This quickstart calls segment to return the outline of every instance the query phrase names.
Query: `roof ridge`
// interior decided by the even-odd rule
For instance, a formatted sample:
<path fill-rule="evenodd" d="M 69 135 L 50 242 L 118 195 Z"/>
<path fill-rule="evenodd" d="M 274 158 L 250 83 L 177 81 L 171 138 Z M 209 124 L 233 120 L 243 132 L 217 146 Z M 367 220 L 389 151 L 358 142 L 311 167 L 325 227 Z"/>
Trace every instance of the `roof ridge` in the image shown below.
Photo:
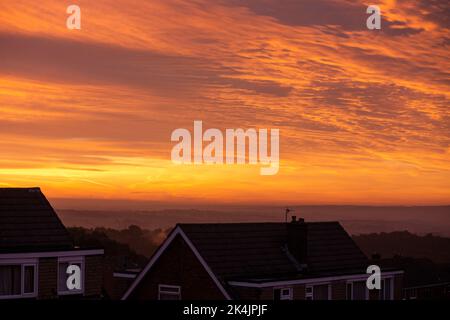
<path fill-rule="evenodd" d="M 32 190 L 41 191 L 40 187 L 0 187 L 0 190 L 3 191 L 21 191 Z"/>
<path fill-rule="evenodd" d="M 184 223 L 177 223 L 176 226 L 188 226 L 209 225 L 246 225 L 265 224 L 288 224 L 291 222 L 285 222 L 279 221 L 281 222 L 265 221 L 255 221 L 253 222 L 212 222 Z M 340 222 L 336 220 L 331 220 L 329 221 L 307 221 L 304 223 L 309 224 L 319 224 L 334 223 L 340 224 Z"/>

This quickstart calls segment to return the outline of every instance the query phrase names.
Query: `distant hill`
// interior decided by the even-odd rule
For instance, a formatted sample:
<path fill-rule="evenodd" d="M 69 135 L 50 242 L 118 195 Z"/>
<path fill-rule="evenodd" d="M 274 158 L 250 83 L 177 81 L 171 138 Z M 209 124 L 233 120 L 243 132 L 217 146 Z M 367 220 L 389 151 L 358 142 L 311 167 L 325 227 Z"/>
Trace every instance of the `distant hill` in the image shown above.
<path fill-rule="evenodd" d="M 376 206 L 298 206 L 290 208 L 294 211 L 289 214 L 304 218 L 308 221 L 340 221 L 347 231 L 352 234 L 363 234 L 378 232 L 392 232 L 398 230 L 407 230 L 412 233 L 421 234 L 432 233 L 438 235 L 450 237 L 450 206 L 426 206 L 408 207 Z M 285 217 L 284 212 L 285 208 L 279 207 L 260 207 L 256 206 L 240 207 L 224 206 L 215 208 L 189 209 L 177 209 L 153 211 L 123 210 L 105 210 L 101 211 L 79 210 L 57 210 L 60 217 L 66 226 L 80 226 L 92 228 L 101 227 L 119 229 L 126 228 L 130 225 L 137 225 L 142 228 L 151 230 L 159 228 L 163 229 L 172 228 L 176 223 L 211 222 L 238 222 L 261 221 L 284 221 Z"/>
<path fill-rule="evenodd" d="M 381 254 L 381 258 L 391 258 L 397 256 L 417 258 L 426 258 L 431 260 L 436 263 L 445 263 L 450 264 L 450 238 L 441 237 L 430 234 L 423 236 L 419 236 L 406 231 L 396 231 L 398 232 L 384 233 L 376 233 L 353 236 L 353 238 L 358 245 L 369 258 L 374 253 Z"/>

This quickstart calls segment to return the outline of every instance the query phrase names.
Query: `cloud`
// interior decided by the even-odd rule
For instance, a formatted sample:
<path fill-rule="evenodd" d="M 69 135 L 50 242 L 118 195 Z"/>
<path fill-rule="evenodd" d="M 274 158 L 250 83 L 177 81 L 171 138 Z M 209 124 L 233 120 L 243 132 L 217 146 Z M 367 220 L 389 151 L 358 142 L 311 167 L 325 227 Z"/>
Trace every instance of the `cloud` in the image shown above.
<path fill-rule="evenodd" d="M 291 26 L 313 27 L 326 26 L 332 26 L 339 30 L 336 35 L 342 37 L 346 37 L 345 31 L 367 31 L 366 22 L 368 15 L 366 11 L 368 4 L 356 1 L 318 0 L 234 0 L 228 1 L 223 1 L 224 4 L 247 8 L 256 14 L 271 17 L 275 19 L 280 23 Z M 383 23 L 382 32 L 391 35 L 403 35 L 414 34 L 423 31 L 423 29 L 410 28 L 404 23 L 400 21 L 390 21 L 387 19 L 383 19 Z"/>
<path fill-rule="evenodd" d="M 118 85 L 148 89 L 159 95 L 184 97 L 195 94 L 199 95 L 201 90 L 209 86 L 230 86 L 234 88 L 247 90 L 258 94 L 279 95 L 287 95 L 291 89 L 270 81 L 235 79 L 240 74 L 227 67 L 223 67 L 219 63 L 197 58 L 174 55 L 168 55 L 146 50 L 139 50 L 102 44 L 78 42 L 72 40 L 26 36 L 22 35 L 0 34 L 0 41 L 2 48 L 0 55 L 0 67 L 3 74 L 21 76 L 40 80 L 76 84 L 99 85 Z"/>
<path fill-rule="evenodd" d="M 233 0 L 229 1 L 224 1 L 224 3 L 229 5 L 246 7 L 256 14 L 273 17 L 280 23 L 292 26 L 316 26 L 335 25 L 347 30 L 361 30 L 365 25 L 366 16 L 365 12 L 365 8 L 363 4 L 325 0 L 305 0 L 301 1 L 293 0 Z"/>
<path fill-rule="evenodd" d="M 21 185 L 30 182 L 47 186 L 54 195 L 85 196 L 96 193 L 103 197 L 141 197 L 158 194 L 176 199 L 195 198 L 232 201 L 247 201 L 264 198 L 273 201 L 295 202 L 300 198 L 314 203 L 326 197 L 328 202 L 403 201 L 409 198 L 438 202 L 448 198 L 450 129 L 448 40 L 448 5 L 442 1 L 382 1 L 382 31 L 366 30 L 366 5 L 363 1 L 325 0 L 289 1 L 285 0 L 199 1 L 159 0 L 151 1 L 101 0 L 82 3 L 83 20 L 81 32 L 70 32 L 65 27 L 65 7 L 59 0 L 45 0 L 37 6 L 18 0 L 8 4 L 0 13 L 0 172 L 3 183 Z M 272 180 L 260 180 L 253 167 L 173 167 L 170 162 L 170 132 L 176 128 L 191 128 L 194 120 L 201 120 L 208 128 L 279 128 L 281 133 L 281 172 Z M 159 177 L 150 182 L 145 177 Z M 274 199 L 273 190 L 280 190 Z"/>

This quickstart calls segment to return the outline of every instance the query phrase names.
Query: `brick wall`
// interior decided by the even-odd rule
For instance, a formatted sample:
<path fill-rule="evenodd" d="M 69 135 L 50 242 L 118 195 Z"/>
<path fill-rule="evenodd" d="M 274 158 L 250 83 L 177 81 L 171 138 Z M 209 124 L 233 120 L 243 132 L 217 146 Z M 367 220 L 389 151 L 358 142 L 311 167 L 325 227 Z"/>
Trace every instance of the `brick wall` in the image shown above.
<path fill-rule="evenodd" d="M 274 289 L 272 288 L 263 288 L 262 290 L 261 288 L 260 299 L 263 300 L 272 300 L 274 299 L 273 292 Z"/>
<path fill-rule="evenodd" d="M 51 257 L 49 258 L 39 258 L 38 273 L 38 299 L 48 299 L 63 298 L 67 299 L 75 297 L 71 295 L 58 297 L 58 257 Z M 85 296 L 91 298 L 100 296 L 102 288 L 103 278 L 103 256 L 85 256 L 85 274 L 84 278 L 85 292 Z"/>
<path fill-rule="evenodd" d="M 294 300 L 305 300 L 305 285 L 298 285 L 294 286 L 293 296 Z"/>
<path fill-rule="evenodd" d="M 241 300 L 258 300 L 262 299 L 261 296 L 261 292 L 262 290 L 258 288 L 251 288 L 247 287 L 233 286 L 231 290 L 234 294 L 232 295 L 234 296 Z M 271 300 L 274 298 L 272 297 L 271 298 L 267 298 Z"/>
<path fill-rule="evenodd" d="M 375 289 L 373 290 L 369 290 L 369 300 L 379 300 L 380 298 L 380 290 Z"/>
<path fill-rule="evenodd" d="M 103 256 L 99 255 L 95 256 L 85 256 L 85 291 L 84 295 L 87 297 L 99 297 L 101 294 L 103 278 Z"/>
<path fill-rule="evenodd" d="M 143 279 L 135 289 L 129 298 L 137 300 L 152 299 L 158 299 L 158 284 L 173 285 L 181 286 L 181 293 L 182 299 L 221 300 L 225 298 L 221 292 L 184 240 L 178 235 L 159 258 Z"/>
<path fill-rule="evenodd" d="M 110 276 L 105 282 L 105 289 L 107 293 L 109 299 L 114 300 L 120 300 L 128 289 L 131 286 L 135 279 L 133 278 L 128 278 L 116 277 Z"/>
<path fill-rule="evenodd" d="M 38 299 L 49 299 L 57 297 L 57 258 L 53 257 L 51 258 L 40 258 L 38 268 Z"/>
<path fill-rule="evenodd" d="M 331 299 L 334 300 L 346 300 L 346 289 L 347 285 L 345 281 L 335 281 L 331 283 Z"/>

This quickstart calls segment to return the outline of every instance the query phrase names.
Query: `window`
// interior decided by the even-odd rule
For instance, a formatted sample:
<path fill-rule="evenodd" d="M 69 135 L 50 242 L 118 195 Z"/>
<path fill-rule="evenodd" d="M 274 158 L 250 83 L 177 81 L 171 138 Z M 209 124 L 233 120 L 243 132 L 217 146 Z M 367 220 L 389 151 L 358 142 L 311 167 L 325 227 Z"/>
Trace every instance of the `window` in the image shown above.
<path fill-rule="evenodd" d="M 380 297 L 379 295 L 380 300 L 392 300 L 392 278 L 388 278 L 386 279 L 382 279 L 381 282 Z"/>
<path fill-rule="evenodd" d="M 23 290 L 24 288 L 24 294 L 30 294 L 34 293 L 35 289 L 35 266 L 33 265 L 24 265 L 23 269 L 24 273 L 24 285 Z"/>
<path fill-rule="evenodd" d="M 287 288 L 274 288 L 274 300 L 292 300 L 293 298 L 293 289 L 289 287 Z"/>
<path fill-rule="evenodd" d="M 158 299 L 161 300 L 181 300 L 181 288 L 180 286 L 168 285 L 159 285 L 158 288 Z"/>
<path fill-rule="evenodd" d="M 319 284 L 321 285 L 316 285 L 306 286 L 305 291 L 305 299 L 308 300 L 329 300 L 331 297 L 331 288 L 330 284 Z"/>
<path fill-rule="evenodd" d="M 79 294 L 83 294 L 84 290 L 84 262 L 83 257 L 69 257 L 65 258 L 58 258 L 58 294 L 61 295 Z M 79 267 L 81 273 L 79 281 L 80 286 L 78 290 L 78 288 L 72 288 L 72 289 L 68 287 L 67 283 L 70 277 L 74 275 L 74 273 L 68 273 L 68 267 L 72 265 L 76 265 L 75 266 Z"/>
<path fill-rule="evenodd" d="M 315 285 L 313 288 L 313 300 L 329 300 L 330 296 L 330 285 L 328 284 L 325 284 L 321 285 Z"/>
<path fill-rule="evenodd" d="M 16 295 L 21 295 L 21 265 L 7 265 L 5 266 L 0 266 L 0 295 L 4 296 L 9 295 L 9 296 Z"/>
<path fill-rule="evenodd" d="M 409 299 L 417 299 L 417 292 L 416 288 L 412 288 L 414 289 L 410 289 Z"/>
<path fill-rule="evenodd" d="M 16 298 L 27 297 L 32 297 L 36 296 L 36 264 L 20 263 L 14 264 L 4 264 L 0 265 L 0 299 Z"/>
<path fill-rule="evenodd" d="M 311 286 L 307 286 L 305 289 L 305 299 L 308 300 L 312 300 L 313 298 L 313 287 Z"/>
<path fill-rule="evenodd" d="M 365 281 L 353 281 L 355 282 L 351 282 L 347 283 L 347 300 L 368 300 L 368 290 Z"/>
<path fill-rule="evenodd" d="M 346 299 L 348 300 L 352 300 L 352 283 L 347 283 L 346 294 Z"/>

